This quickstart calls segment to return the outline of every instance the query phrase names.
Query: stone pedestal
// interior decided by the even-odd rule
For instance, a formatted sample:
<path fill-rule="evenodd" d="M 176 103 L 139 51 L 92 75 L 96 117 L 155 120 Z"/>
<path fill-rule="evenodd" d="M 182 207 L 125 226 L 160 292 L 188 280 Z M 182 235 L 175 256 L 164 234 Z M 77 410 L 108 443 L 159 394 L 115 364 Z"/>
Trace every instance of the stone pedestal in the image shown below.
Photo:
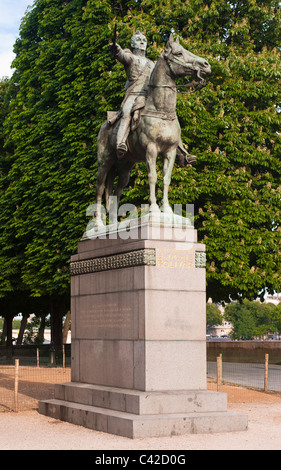
<path fill-rule="evenodd" d="M 188 224 L 179 229 L 174 223 L 162 225 L 149 218 L 132 223 L 129 227 L 105 233 L 94 239 L 84 239 L 79 243 L 78 252 L 71 260 L 72 374 L 70 383 L 55 385 L 55 400 L 40 402 L 38 411 L 43 414 L 101 431 L 133 438 L 191 433 L 247 430 L 247 416 L 227 413 L 226 394 L 206 391 L 206 327 L 205 308 L 206 304 L 205 281 L 204 245 L 197 243 L 195 230 Z"/>

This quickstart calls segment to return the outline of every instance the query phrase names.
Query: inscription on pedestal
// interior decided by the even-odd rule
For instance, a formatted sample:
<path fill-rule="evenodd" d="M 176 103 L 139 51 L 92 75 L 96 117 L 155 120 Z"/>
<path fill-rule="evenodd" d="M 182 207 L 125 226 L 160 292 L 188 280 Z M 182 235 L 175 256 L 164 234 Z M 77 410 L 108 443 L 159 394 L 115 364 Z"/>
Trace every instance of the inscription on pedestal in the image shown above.
<path fill-rule="evenodd" d="M 132 322 L 132 307 L 119 307 L 115 304 L 109 304 L 105 306 L 103 305 L 98 305 L 94 307 L 90 310 L 81 312 L 81 317 L 80 321 L 82 322 L 84 327 L 91 327 L 93 326 L 97 328 L 107 328 L 126 327 L 130 327 Z"/>
<path fill-rule="evenodd" d="M 157 249 L 157 266 L 163 268 L 173 268 L 188 269 L 193 267 L 194 263 L 193 259 L 194 255 L 193 249 L 188 250 L 166 249 Z"/>
<path fill-rule="evenodd" d="M 118 305 L 114 303 L 106 305 L 96 305 L 89 309 L 85 310 L 81 310 L 80 323 L 83 328 L 92 328 L 90 327 L 99 328 L 106 328 L 131 327 L 132 321 L 133 312 L 131 307 L 118 307 Z"/>

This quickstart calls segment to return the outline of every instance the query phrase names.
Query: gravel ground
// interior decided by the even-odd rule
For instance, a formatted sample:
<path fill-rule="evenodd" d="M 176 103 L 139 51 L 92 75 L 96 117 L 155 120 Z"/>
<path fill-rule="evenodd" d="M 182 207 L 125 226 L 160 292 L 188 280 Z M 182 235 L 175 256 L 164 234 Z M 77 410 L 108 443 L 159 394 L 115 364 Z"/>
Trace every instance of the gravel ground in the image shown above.
<path fill-rule="evenodd" d="M 54 383 L 70 381 L 70 370 L 56 368 L 52 370 L 41 368 L 35 368 L 21 367 L 20 372 L 19 397 L 20 404 L 29 407 L 29 411 L 21 411 L 17 413 L 5 410 L 9 404 L 4 401 L 8 398 L 13 401 L 14 370 L 1 368 L 0 379 L 0 440 L 0 450 L 94 450 L 98 451 L 157 450 L 186 450 L 281 450 L 281 395 L 224 385 L 221 391 L 227 393 L 229 411 L 248 415 L 248 431 L 239 432 L 178 436 L 159 438 L 137 439 L 133 440 L 90 430 L 41 415 L 36 410 L 37 406 L 38 400 L 52 398 L 54 389 Z M 207 388 L 216 390 L 216 384 L 209 380 Z M 1 407 L 1 403 L 7 404 Z"/>
<path fill-rule="evenodd" d="M 229 403 L 228 410 L 234 412 L 247 414 L 249 423 L 248 431 L 238 432 L 165 437 L 165 438 L 130 439 L 90 430 L 41 415 L 35 410 L 16 413 L 10 412 L 4 412 L 0 414 L 0 450 L 105 450 L 118 451 L 141 450 L 183 450 L 187 451 L 196 450 L 281 450 L 281 397 L 272 395 L 271 399 L 267 399 L 263 402 Z"/>

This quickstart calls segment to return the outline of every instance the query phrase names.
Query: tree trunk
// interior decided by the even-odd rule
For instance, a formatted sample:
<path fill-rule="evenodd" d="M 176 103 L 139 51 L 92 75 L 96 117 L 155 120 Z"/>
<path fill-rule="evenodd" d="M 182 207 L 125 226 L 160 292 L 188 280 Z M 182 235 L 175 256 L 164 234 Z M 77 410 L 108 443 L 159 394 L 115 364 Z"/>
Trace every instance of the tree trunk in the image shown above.
<path fill-rule="evenodd" d="M 6 349 L 7 347 L 7 359 L 11 359 L 12 357 L 12 345 L 13 347 L 12 340 L 12 328 L 13 318 L 13 314 L 9 314 L 5 316 L 7 328 Z"/>
<path fill-rule="evenodd" d="M 64 321 L 63 336 L 63 344 L 66 344 L 68 335 L 69 328 L 71 319 L 71 314 L 69 310 L 66 315 L 65 322 Z"/>
<path fill-rule="evenodd" d="M 29 315 L 30 314 L 23 314 L 23 318 L 22 318 L 19 332 L 16 344 L 19 345 L 21 345 L 23 340 L 24 333 L 26 326 Z"/>
<path fill-rule="evenodd" d="M 59 298 L 58 300 L 54 300 L 52 303 L 51 310 L 51 343 L 52 343 L 56 353 L 60 353 L 62 350 L 62 325 L 63 309 L 63 305 Z"/>
<path fill-rule="evenodd" d="M 40 343 L 42 342 L 43 344 L 44 340 L 44 335 L 46 320 L 46 316 L 44 315 L 42 315 L 41 318 L 40 326 L 38 332 L 38 339 Z"/>
<path fill-rule="evenodd" d="M 6 339 L 7 333 L 7 324 L 5 316 L 3 319 L 3 328 L 1 338 L 1 344 L 4 345 Z"/>

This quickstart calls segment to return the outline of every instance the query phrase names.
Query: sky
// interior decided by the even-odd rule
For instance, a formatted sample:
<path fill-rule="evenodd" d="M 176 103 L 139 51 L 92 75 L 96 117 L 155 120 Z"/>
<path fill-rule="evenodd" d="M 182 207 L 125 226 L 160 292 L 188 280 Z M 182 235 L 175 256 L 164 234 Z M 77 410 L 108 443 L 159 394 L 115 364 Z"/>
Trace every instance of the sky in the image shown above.
<path fill-rule="evenodd" d="M 13 71 L 11 68 L 11 64 L 15 56 L 13 52 L 13 46 L 16 40 L 19 36 L 19 30 L 22 18 L 25 14 L 27 7 L 33 5 L 33 0 L 0 0 L 0 79 L 3 77 L 11 77 Z"/>

